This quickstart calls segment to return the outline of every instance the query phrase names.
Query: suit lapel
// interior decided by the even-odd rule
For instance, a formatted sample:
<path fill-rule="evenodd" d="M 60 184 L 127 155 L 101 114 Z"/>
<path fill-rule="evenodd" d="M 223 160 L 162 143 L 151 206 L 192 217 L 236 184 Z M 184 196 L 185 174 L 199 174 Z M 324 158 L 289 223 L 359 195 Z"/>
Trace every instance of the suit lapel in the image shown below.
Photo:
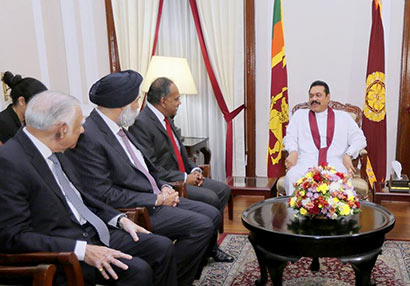
<path fill-rule="evenodd" d="M 133 168 L 136 170 L 138 170 L 130 160 L 128 156 L 120 144 L 115 136 L 101 117 L 95 110 L 93 110 L 90 115 L 90 117 L 101 131 L 105 134 L 105 139 L 110 146 Z"/>
<path fill-rule="evenodd" d="M 157 116 L 154 114 L 150 108 L 144 108 L 143 113 L 146 109 L 147 115 L 152 121 L 153 122 L 155 127 L 165 136 L 168 147 L 168 148 L 170 151 L 174 160 L 178 163 L 178 160 L 174 151 L 171 140 L 170 139 L 166 130 L 162 124 L 159 120 Z M 171 124 L 171 128 L 172 128 L 174 133 L 176 134 L 175 130 L 174 129 L 173 124 Z M 178 141 L 180 145 L 181 143 L 178 137 Z"/>
<path fill-rule="evenodd" d="M 58 197 L 66 208 L 69 213 L 72 213 L 68 206 L 66 200 L 49 167 L 47 163 L 41 154 L 32 142 L 27 136 L 21 129 L 16 136 L 19 142 L 22 146 L 27 155 L 31 158 L 31 163 L 37 171 L 48 187 L 48 189 Z"/>
<path fill-rule="evenodd" d="M 158 118 L 152 111 L 149 107 L 145 108 L 144 108 L 143 112 L 146 112 L 147 116 L 151 119 L 154 124 L 154 125 L 166 138 L 169 144 L 171 144 L 170 140 L 168 136 L 168 134 L 166 130 Z"/>
<path fill-rule="evenodd" d="M 117 152 L 124 160 L 128 162 L 132 165 L 127 155 L 120 144 L 115 136 L 101 117 L 95 110 L 93 110 L 90 115 L 90 117 L 101 131 L 104 133 L 105 139 L 110 146 Z"/>

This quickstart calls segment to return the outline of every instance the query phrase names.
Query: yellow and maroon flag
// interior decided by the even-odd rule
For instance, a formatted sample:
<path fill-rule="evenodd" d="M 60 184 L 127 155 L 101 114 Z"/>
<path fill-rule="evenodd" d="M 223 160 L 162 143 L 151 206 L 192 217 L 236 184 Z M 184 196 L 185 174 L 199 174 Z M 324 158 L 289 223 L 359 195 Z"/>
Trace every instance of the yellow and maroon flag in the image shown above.
<path fill-rule="evenodd" d="M 385 97 L 385 69 L 384 46 L 384 36 L 380 0 L 373 0 L 372 7 L 372 23 L 369 47 L 366 83 L 366 91 L 363 112 L 363 121 L 362 128 L 367 140 L 367 145 L 368 157 L 371 162 L 367 167 L 369 177 L 372 177 L 371 165 L 374 171 L 373 178 L 379 181 L 384 181 L 386 173 L 386 120 Z"/>
<path fill-rule="evenodd" d="M 268 177 L 278 177 L 284 174 L 283 173 L 281 162 L 283 145 L 283 139 L 289 119 L 288 112 L 288 97 L 287 93 L 288 89 L 287 82 L 287 73 L 285 53 L 284 40 L 283 23 L 282 0 L 275 0 L 274 6 L 272 36 L 271 61 L 271 85 L 270 108 L 269 131 L 269 138 L 267 168 Z"/>

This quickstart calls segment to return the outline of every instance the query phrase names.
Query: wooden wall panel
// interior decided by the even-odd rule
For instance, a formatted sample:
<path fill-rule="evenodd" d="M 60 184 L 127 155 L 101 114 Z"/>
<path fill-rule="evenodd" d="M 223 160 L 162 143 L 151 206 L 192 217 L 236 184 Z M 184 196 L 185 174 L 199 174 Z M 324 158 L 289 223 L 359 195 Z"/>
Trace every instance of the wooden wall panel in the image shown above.
<path fill-rule="evenodd" d="M 245 151 L 247 156 L 246 169 L 246 176 L 255 177 L 255 158 L 256 154 L 255 149 L 256 135 L 255 102 L 255 21 L 254 0 L 245 0 L 244 10 L 245 20 L 245 69 L 245 124 L 246 128 L 245 133 L 246 150 Z"/>
<path fill-rule="evenodd" d="M 405 1 L 404 16 L 403 41 L 402 54 L 402 63 L 401 80 L 400 93 L 399 108 L 398 127 L 397 142 L 396 157 L 398 161 L 402 163 L 403 169 L 403 173 L 410 175 L 410 99 L 410 1 Z"/>
<path fill-rule="evenodd" d="M 116 34 L 115 30 L 115 26 L 113 17 L 113 13 L 111 0 L 105 0 L 106 16 L 107 27 L 108 41 L 109 50 L 110 64 L 110 69 L 111 73 L 118 72 L 121 70 L 120 65 L 118 49 Z"/>

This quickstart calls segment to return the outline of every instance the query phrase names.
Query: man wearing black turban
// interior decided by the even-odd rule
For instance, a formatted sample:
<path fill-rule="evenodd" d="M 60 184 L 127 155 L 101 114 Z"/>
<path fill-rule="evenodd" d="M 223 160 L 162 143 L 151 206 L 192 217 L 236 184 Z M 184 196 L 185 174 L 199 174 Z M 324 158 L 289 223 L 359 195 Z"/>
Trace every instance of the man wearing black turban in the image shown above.
<path fill-rule="evenodd" d="M 207 204 L 178 197 L 178 193 L 163 181 L 158 179 L 157 170 L 153 165 L 144 155 L 144 151 L 132 135 L 128 133 L 127 127 L 133 124 L 138 112 L 138 95 L 142 77 L 135 71 L 128 70 L 105 76 L 92 86 L 89 93 L 91 101 L 99 106 L 91 112 L 84 125 L 85 131 L 81 136 L 75 149 L 71 150 L 67 155 L 76 164 L 84 184 L 93 196 L 116 208 L 146 206 L 149 212 L 153 233 L 166 236 L 176 241 L 175 246 L 175 258 L 177 265 L 178 285 L 191 285 L 204 260 L 206 250 L 213 244 L 216 237 L 217 227 L 221 220 L 221 216 L 217 209 Z"/>

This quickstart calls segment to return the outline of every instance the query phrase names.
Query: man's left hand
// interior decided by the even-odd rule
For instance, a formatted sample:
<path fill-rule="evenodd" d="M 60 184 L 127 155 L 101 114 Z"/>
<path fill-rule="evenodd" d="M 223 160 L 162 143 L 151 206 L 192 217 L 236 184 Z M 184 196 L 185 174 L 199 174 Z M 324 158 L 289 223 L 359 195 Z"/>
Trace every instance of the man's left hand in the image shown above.
<path fill-rule="evenodd" d="M 176 192 L 173 188 L 167 185 L 165 185 L 161 188 L 161 192 L 165 193 L 170 195 Z"/>
<path fill-rule="evenodd" d="M 135 242 L 137 242 L 139 239 L 137 233 L 137 232 L 146 233 L 150 233 L 149 231 L 142 227 L 136 224 L 129 219 L 125 217 L 122 217 L 119 222 L 119 224 L 123 230 L 124 230 L 129 233 Z"/>
<path fill-rule="evenodd" d="M 348 173 L 352 178 L 356 172 L 356 170 L 354 166 L 353 165 L 351 157 L 349 155 L 345 154 L 343 157 L 343 163 L 345 167 L 347 170 Z"/>

